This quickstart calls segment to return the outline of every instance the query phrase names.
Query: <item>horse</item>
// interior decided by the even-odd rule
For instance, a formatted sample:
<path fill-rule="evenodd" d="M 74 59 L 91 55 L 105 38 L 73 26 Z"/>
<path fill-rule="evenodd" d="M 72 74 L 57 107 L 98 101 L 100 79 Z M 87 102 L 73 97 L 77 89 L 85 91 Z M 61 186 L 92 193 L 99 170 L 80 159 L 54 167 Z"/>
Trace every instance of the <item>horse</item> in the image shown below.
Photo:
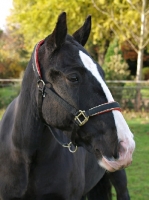
<path fill-rule="evenodd" d="M 114 186 L 116 193 L 116 199 L 119 200 L 130 200 L 130 197 L 129 192 L 127 186 L 127 178 L 126 173 L 124 169 L 120 170 L 119 170 L 112 173 L 105 173 L 103 177 L 101 179 L 91 190 L 86 196 L 87 199 L 90 200 L 112 200 L 112 185 Z"/>
<path fill-rule="evenodd" d="M 19 95 L 13 100 L 7 108 L 1 121 L 0 128 L 0 199 L 5 200 L 13 200 L 17 199 L 24 200 L 44 200 L 48 199 L 57 200 L 81 200 L 85 199 L 85 195 L 93 188 L 104 175 L 106 170 L 110 172 L 125 168 L 131 164 L 133 152 L 135 148 L 135 142 L 132 134 L 122 114 L 119 103 L 115 102 L 104 80 L 104 73 L 102 69 L 91 57 L 87 51 L 83 47 L 87 42 L 91 29 L 91 16 L 87 17 L 83 25 L 71 35 L 67 34 L 67 26 L 66 13 L 63 12 L 59 15 L 53 32 L 44 39 L 37 43 L 33 51 L 29 62 L 25 71 Z"/>

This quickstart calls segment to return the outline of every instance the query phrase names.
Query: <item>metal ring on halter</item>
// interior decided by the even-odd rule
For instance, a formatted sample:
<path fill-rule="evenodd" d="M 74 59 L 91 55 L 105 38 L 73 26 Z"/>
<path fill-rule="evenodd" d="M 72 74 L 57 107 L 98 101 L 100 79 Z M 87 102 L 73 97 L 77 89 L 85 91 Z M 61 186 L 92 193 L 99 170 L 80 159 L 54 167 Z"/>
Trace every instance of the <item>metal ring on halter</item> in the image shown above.
<path fill-rule="evenodd" d="M 71 146 L 72 142 L 68 143 L 70 144 L 64 144 L 61 146 L 68 148 L 71 153 L 75 153 L 77 150 L 77 146 L 75 146 L 75 150 L 71 150 Z"/>
<path fill-rule="evenodd" d="M 41 79 L 40 78 L 37 82 L 39 90 L 42 91 L 42 96 L 45 97 L 44 89 L 45 87 L 45 82 Z M 40 83 L 42 83 L 42 87 L 40 87 Z"/>

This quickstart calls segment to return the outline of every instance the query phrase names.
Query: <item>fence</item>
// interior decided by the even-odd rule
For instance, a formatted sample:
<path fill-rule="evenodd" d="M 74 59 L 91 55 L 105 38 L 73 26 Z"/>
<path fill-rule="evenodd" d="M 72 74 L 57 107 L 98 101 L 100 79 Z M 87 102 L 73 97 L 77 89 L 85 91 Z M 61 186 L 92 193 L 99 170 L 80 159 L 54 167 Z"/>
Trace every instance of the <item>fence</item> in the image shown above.
<path fill-rule="evenodd" d="M 125 109 L 133 109 L 137 111 L 144 110 L 149 111 L 149 81 L 111 81 L 107 81 L 107 84 L 113 95 L 114 99 L 120 103 L 122 108 Z"/>
<path fill-rule="evenodd" d="M 115 100 L 118 101 L 123 109 L 127 109 L 132 110 L 130 109 L 141 110 L 145 110 L 149 111 L 149 81 L 138 81 L 140 82 L 132 81 L 106 81 L 107 84 Z M 7 106 L 13 98 L 18 95 L 21 81 L 21 79 L 0 79 L 0 108 Z"/>

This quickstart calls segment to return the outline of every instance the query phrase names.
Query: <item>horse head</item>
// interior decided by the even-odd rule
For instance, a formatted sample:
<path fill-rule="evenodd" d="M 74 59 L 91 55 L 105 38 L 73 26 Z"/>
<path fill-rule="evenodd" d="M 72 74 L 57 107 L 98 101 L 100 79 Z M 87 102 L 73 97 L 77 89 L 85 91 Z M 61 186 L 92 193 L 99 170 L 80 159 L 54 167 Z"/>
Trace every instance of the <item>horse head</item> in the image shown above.
<path fill-rule="evenodd" d="M 40 42 L 35 48 L 34 60 L 35 60 L 34 69 L 36 64 L 37 71 L 35 69 L 38 79 L 39 77 L 38 84 L 40 91 L 42 100 L 38 100 L 38 106 L 40 103 L 40 112 L 45 123 L 52 127 L 62 130 L 71 140 L 74 145 L 81 146 L 95 154 L 99 165 L 109 171 L 114 171 L 127 166 L 132 162 L 132 155 L 135 147 L 135 143 L 133 139 L 133 135 L 128 126 L 120 111 L 119 104 L 115 102 L 104 80 L 104 73 L 101 67 L 93 59 L 83 47 L 87 41 L 91 28 L 91 17 L 89 16 L 81 28 L 79 29 L 71 36 L 67 34 L 66 14 L 64 11 L 58 18 L 58 20 L 54 30 L 45 40 Z"/>

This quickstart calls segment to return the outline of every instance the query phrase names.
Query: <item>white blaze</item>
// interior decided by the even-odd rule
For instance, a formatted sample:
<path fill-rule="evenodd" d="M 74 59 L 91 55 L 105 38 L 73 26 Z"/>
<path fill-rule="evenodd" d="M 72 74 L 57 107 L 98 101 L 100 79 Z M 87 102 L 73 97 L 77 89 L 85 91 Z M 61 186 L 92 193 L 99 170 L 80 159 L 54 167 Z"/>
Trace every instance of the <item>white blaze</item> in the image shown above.
<path fill-rule="evenodd" d="M 88 55 L 87 55 L 81 51 L 79 51 L 79 54 L 82 61 L 84 65 L 92 74 L 97 80 L 101 85 L 105 94 L 107 98 L 108 102 L 114 101 L 114 100 L 111 93 L 108 88 L 107 85 L 106 85 L 98 71 L 97 66 Z"/>
<path fill-rule="evenodd" d="M 114 118 L 116 127 L 119 141 L 127 141 L 128 149 L 134 150 L 135 144 L 134 140 L 133 139 L 133 135 L 130 130 L 123 116 L 120 111 L 114 110 L 112 111 Z M 88 55 L 87 55 L 81 51 L 79 51 L 79 55 L 83 63 L 85 68 L 91 72 L 92 74 L 97 80 L 100 83 L 103 90 L 106 96 L 108 102 L 114 101 L 114 100 L 111 93 L 101 76 L 99 72 L 98 71 L 97 66 Z"/>

